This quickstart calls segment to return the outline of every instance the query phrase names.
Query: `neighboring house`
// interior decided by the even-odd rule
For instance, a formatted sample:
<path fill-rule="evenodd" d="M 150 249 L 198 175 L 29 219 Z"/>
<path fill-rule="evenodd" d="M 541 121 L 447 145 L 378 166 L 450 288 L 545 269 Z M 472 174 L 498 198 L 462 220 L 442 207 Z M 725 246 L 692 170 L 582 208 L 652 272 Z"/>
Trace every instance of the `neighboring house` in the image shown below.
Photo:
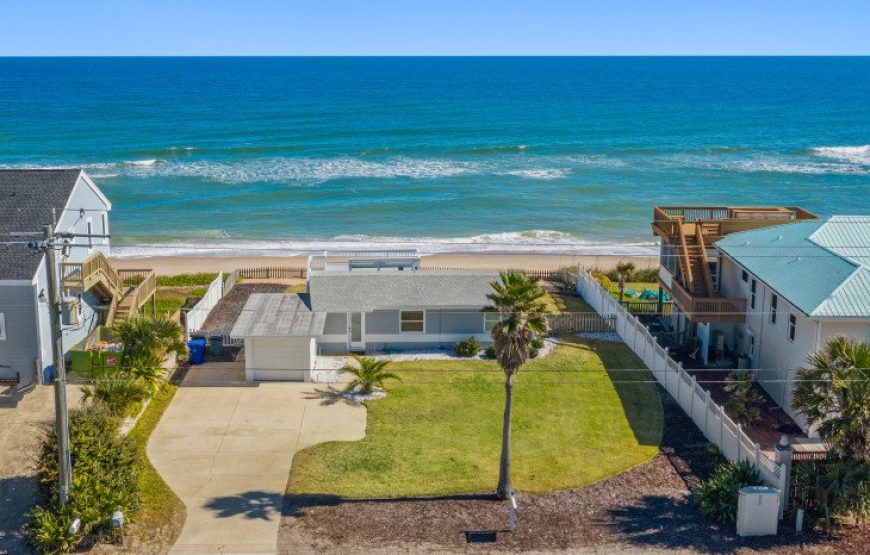
<path fill-rule="evenodd" d="M 116 272 L 105 257 L 111 248 L 109 239 L 90 235 L 110 235 L 108 214 L 112 204 L 81 169 L 22 169 L 18 170 L 0 170 L 0 242 L 28 240 L 9 236 L 16 232 L 41 233 L 44 225 L 53 224 L 56 233 L 71 233 L 83 236 L 66 240 L 66 246 L 57 252 L 58 274 L 61 278 L 64 303 L 63 352 L 88 339 L 97 326 L 138 310 L 148 298 L 148 286 L 153 287 L 153 272 Z M 0 379 L 17 379 L 24 383 L 44 381 L 53 363 L 48 304 L 48 272 L 44 255 L 21 244 L 0 246 Z"/>
<path fill-rule="evenodd" d="M 490 341 L 489 331 L 496 320 L 495 315 L 480 311 L 489 303 L 486 297 L 497 274 L 493 272 L 438 271 L 420 269 L 420 260 L 414 251 L 396 251 L 375 254 L 360 253 L 350 256 L 332 253 L 309 259 L 307 294 L 255 294 L 250 297 L 232 331 L 230 336 L 244 338 L 247 379 L 307 379 L 307 373 L 315 366 L 317 354 L 364 353 L 414 349 L 450 348 L 457 342 L 472 336 L 484 342 Z"/>
<path fill-rule="evenodd" d="M 692 355 L 705 364 L 734 353 L 722 334 L 745 322 L 746 298 L 741 296 L 731 296 L 721 286 L 722 273 L 721 256 L 715 242 L 731 234 L 743 231 L 781 225 L 796 221 L 815 219 L 815 215 L 796 207 L 686 207 L 663 206 L 654 208 L 653 231 L 661 240 L 659 281 L 661 292 L 666 292 L 673 302 L 670 337 L 673 342 L 688 347 Z"/>
<path fill-rule="evenodd" d="M 749 367 L 757 369 L 757 380 L 788 414 L 805 428 L 805 420 L 791 408 L 796 369 L 804 367 L 810 354 L 820 349 L 832 336 L 841 335 L 870 342 L 870 216 L 836 216 L 825 220 L 813 220 L 733 234 L 718 241 L 716 245 L 721 253 L 721 292 L 727 297 L 744 299 L 746 303 L 745 321 L 729 330 L 722 330 L 725 342 L 734 345 L 738 353 L 745 356 Z"/>

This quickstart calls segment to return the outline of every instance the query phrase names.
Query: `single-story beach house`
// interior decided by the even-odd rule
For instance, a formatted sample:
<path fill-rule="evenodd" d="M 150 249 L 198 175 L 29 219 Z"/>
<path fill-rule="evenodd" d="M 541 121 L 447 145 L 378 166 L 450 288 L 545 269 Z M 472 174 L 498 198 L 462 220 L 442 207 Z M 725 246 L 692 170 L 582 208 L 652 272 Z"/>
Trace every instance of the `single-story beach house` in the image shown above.
<path fill-rule="evenodd" d="M 490 342 L 489 332 L 498 315 L 480 310 L 489 304 L 486 296 L 498 274 L 484 271 L 438 271 L 421 269 L 417 251 L 329 253 L 308 258 L 307 292 L 300 294 L 252 294 L 229 335 L 243 339 L 247 380 L 306 380 L 316 363 L 317 355 L 328 355 L 426 349 L 450 348 L 457 342 L 472 336 L 484 343 Z"/>

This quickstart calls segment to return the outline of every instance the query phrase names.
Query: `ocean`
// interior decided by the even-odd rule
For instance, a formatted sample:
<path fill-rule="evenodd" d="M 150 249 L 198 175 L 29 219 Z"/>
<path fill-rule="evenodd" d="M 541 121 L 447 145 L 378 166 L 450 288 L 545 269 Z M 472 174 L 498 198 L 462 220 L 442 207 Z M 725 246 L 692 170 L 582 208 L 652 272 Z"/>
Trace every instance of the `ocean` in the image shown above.
<path fill-rule="evenodd" d="M 653 204 L 799 205 L 821 215 L 870 213 L 870 58 L 657 58 L 0 58 L 0 167 L 83 166 L 114 203 L 111 217 L 114 251 L 117 255 L 288 254 L 326 248 L 418 247 L 425 252 L 649 253 L 654 245 L 649 224 Z"/>

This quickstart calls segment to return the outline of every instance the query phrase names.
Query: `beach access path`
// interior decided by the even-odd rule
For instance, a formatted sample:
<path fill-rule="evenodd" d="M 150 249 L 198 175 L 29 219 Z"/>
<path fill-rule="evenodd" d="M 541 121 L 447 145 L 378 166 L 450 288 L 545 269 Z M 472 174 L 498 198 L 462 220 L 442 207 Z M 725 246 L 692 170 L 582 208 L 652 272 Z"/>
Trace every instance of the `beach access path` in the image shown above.
<path fill-rule="evenodd" d="M 184 527 L 171 553 L 187 554 L 224 553 L 275 553 L 285 490 L 293 456 L 297 451 L 320 442 L 361 440 L 365 434 L 366 408 L 342 403 L 325 404 L 315 390 L 317 384 L 298 382 L 261 383 L 258 387 L 197 387 L 195 383 L 181 386 L 148 442 L 148 456 L 159 473 L 186 505 L 187 517 Z M 206 371 L 207 364 L 196 369 Z"/>

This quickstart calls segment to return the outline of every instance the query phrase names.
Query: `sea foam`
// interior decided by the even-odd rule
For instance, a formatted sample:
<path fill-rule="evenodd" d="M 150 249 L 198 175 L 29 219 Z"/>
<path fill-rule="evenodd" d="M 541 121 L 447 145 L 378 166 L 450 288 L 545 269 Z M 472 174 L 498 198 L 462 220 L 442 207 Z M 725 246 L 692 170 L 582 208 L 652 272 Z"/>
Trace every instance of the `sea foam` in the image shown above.
<path fill-rule="evenodd" d="M 809 150 L 815 154 L 823 157 L 846 161 L 857 164 L 870 165 L 870 145 L 863 145 L 861 146 L 846 146 L 824 147 L 816 147 Z"/>

